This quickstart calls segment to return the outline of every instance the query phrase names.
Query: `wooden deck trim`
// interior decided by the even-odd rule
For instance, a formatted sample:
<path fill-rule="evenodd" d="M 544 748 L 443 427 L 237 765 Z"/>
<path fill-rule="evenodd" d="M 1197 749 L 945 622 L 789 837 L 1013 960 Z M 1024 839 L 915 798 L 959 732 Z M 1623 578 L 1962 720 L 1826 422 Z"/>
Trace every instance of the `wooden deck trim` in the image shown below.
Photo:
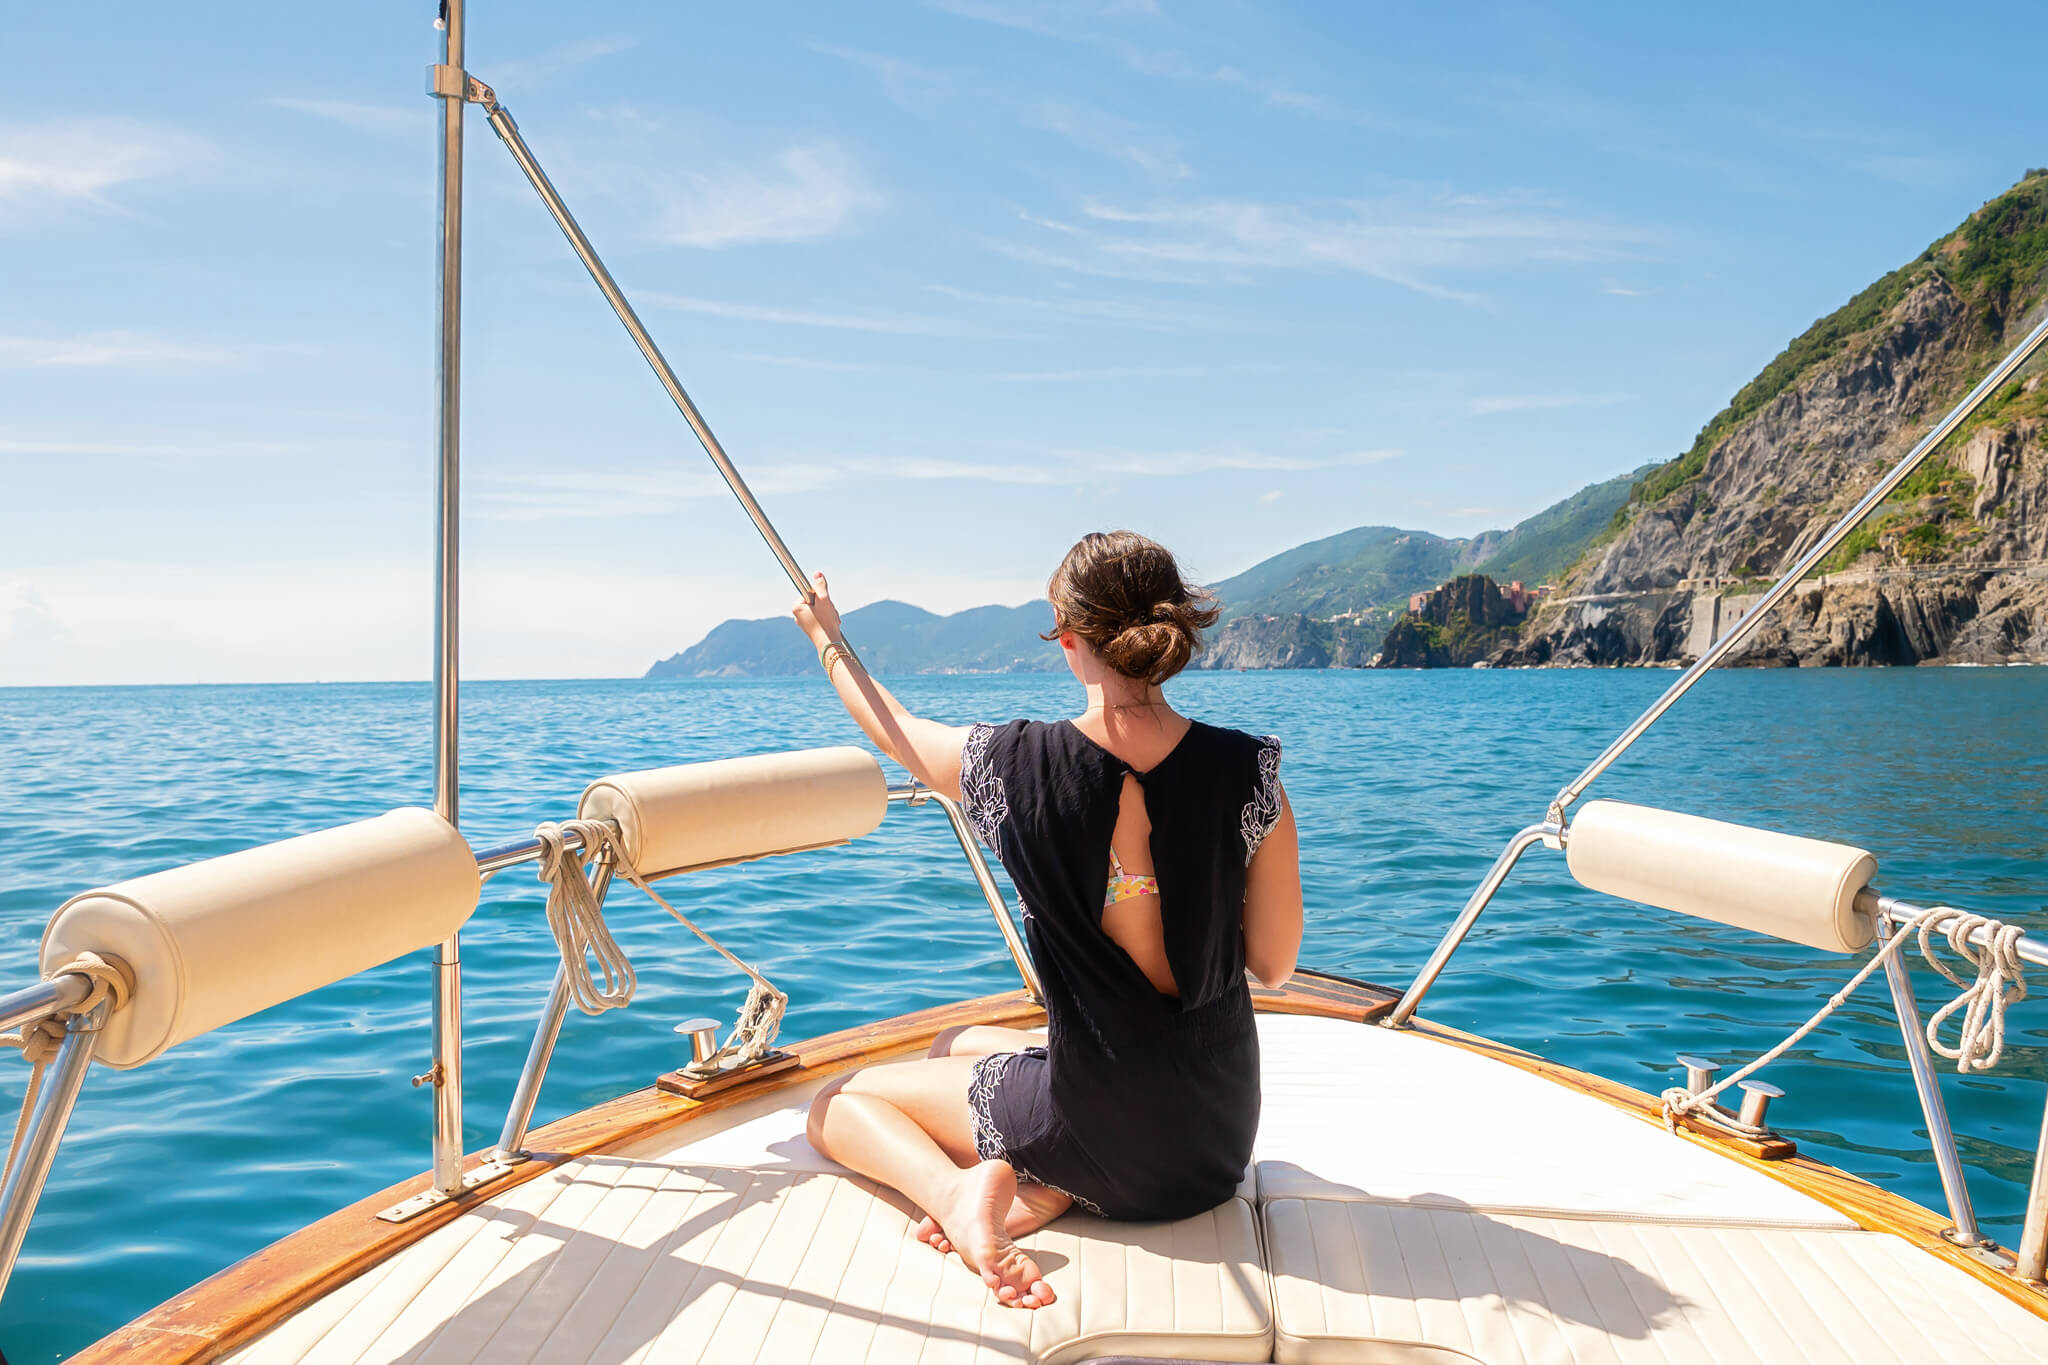
<path fill-rule="evenodd" d="M 401 1225 L 379 1222 L 376 1212 L 427 1187 L 424 1174 L 371 1195 L 232 1265 L 74 1355 L 74 1365 L 197 1365 L 239 1348 L 307 1304 L 452 1221 L 462 1212 L 573 1159 L 614 1148 L 778 1089 L 923 1050 L 942 1029 L 970 1023 L 1028 1027 L 1043 1023 L 1043 1010 L 1018 991 L 949 1004 L 823 1036 L 790 1047 L 802 1064 L 697 1101 L 647 1087 L 542 1127 L 528 1141 L 535 1157 L 508 1176 Z M 1918 1205 L 1807 1157 L 1762 1161 L 1721 1138 L 1684 1132 L 1685 1137 L 1800 1190 L 1871 1230 L 1894 1233 L 1964 1270 L 2031 1311 L 2048 1319 L 2048 1295 L 1978 1261 L 1939 1236 L 1946 1221 Z M 1399 993 L 1368 983 L 1304 970 L 1280 990 L 1253 989 L 1258 1011 L 1337 1018 L 1365 1024 L 1390 1012 Z M 1443 1043 L 1482 1053 L 1661 1125 L 1660 1102 L 1639 1091 L 1449 1027 L 1417 1021 L 1415 1031 Z"/>

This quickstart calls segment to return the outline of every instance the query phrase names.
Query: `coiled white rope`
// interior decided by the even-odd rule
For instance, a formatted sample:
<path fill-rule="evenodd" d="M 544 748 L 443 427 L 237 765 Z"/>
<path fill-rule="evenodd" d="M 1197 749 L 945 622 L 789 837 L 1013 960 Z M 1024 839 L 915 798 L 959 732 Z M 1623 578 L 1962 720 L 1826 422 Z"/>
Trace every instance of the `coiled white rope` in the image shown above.
<path fill-rule="evenodd" d="M 2026 998 L 2027 986 L 2017 944 L 2024 935 L 2023 928 L 1948 907 L 1937 907 L 1916 920 L 1921 953 L 1936 970 L 1963 991 L 1931 1016 L 1925 1030 L 1931 1049 L 1956 1062 L 1958 1072 L 1990 1070 L 2001 1058 L 2005 1041 L 2005 1011 L 2009 1004 Z M 1966 983 L 1936 952 L 1930 938 L 1937 929 L 1944 930 L 1951 949 L 1976 969 L 1975 979 Z M 1939 1025 L 1959 1009 L 1964 1011 L 1956 1048 L 1945 1047 L 1936 1034 Z M 1970 937 L 1980 927 L 1988 929 L 1986 944 L 1979 946 Z"/>
<path fill-rule="evenodd" d="M 571 1000 L 586 1016 L 629 1005 L 637 987 L 637 977 L 628 958 L 611 934 L 585 867 L 600 846 L 580 827 L 596 822 L 572 822 L 583 837 L 580 847 L 570 848 L 568 831 L 559 823 L 545 822 L 534 833 L 542 848 L 536 875 L 547 886 L 546 919 L 561 956 Z"/>
<path fill-rule="evenodd" d="M 1989 1070 L 2000 1061 L 2005 1043 L 2004 1016 L 2008 1004 L 2026 998 L 2025 964 L 2016 950 L 2024 929 L 1954 907 L 1936 906 L 1904 918 L 1870 960 L 1811 1017 L 1777 1045 L 1725 1079 L 1698 1093 L 1677 1086 L 1661 1092 L 1665 1127 L 1675 1132 L 1679 1119 L 1690 1118 L 1742 1136 L 1767 1137 L 1769 1129 L 1746 1123 L 1713 1103 L 1719 1095 L 1786 1053 L 1840 1007 L 1873 973 L 1910 941 L 1916 941 L 1924 959 L 1962 992 L 1934 1013 L 1923 1027 L 1932 1050 L 1956 1062 L 1958 1072 Z M 1976 969 L 1975 979 L 1967 982 L 1941 958 L 1932 938 L 1937 932 L 1945 935 L 1952 949 Z M 1955 1047 L 1944 1044 L 1937 1034 L 1941 1024 L 1959 1010 L 1964 1011 Z M 1989 929 L 1983 946 L 1970 940 L 1979 927 Z"/>
<path fill-rule="evenodd" d="M 749 978 L 752 983 L 733 1030 L 711 1061 L 747 1064 L 772 1051 L 789 997 L 655 891 L 632 865 L 619 833 L 609 821 L 579 819 L 540 825 L 535 834 L 544 846 L 537 876 L 550 887 L 547 918 L 561 954 L 572 998 L 588 1014 L 629 1004 L 638 982 L 629 961 L 610 933 L 585 868 L 602 853 L 608 852 L 616 869 L 670 915 Z M 603 977 L 602 984 L 593 975 L 590 962 L 594 958 Z M 580 840 L 580 851 L 567 848 L 571 835 Z"/>

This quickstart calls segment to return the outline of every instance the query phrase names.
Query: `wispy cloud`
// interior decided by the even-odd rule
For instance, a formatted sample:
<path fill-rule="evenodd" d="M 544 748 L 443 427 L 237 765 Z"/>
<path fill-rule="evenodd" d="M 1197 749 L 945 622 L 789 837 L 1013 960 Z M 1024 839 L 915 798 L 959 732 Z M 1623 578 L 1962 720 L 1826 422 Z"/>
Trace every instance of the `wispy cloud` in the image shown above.
<path fill-rule="evenodd" d="M 1109 473 L 1150 477 L 1180 477 L 1227 471 L 1293 472 L 1374 465 L 1403 456 L 1407 452 L 1398 448 L 1380 448 L 1320 456 L 1290 456 L 1252 449 L 1213 451 L 1130 452 L 1126 451 L 1068 452 L 1066 456 L 1076 470 L 1091 469 Z"/>
<path fill-rule="evenodd" d="M 1106 36 L 1100 26 L 1134 19 L 1155 20 L 1162 16 L 1156 0 L 927 0 L 928 7 L 967 18 L 1069 41 L 1100 41 Z"/>
<path fill-rule="evenodd" d="M 1613 280 L 1606 280 L 1601 284 L 1599 292 L 1608 295 L 1622 297 L 1642 297 L 1657 291 L 1643 288 L 1630 287 Z"/>
<path fill-rule="evenodd" d="M 790 308 L 711 299 L 656 291 L 636 291 L 635 297 L 653 306 L 744 321 L 880 334 L 953 337 L 1001 335 L 949 318 L 924 315 L 875 312 L 840 312 Z"/>
<path fill-rule="evenodd" d="M 930 373 L 930 367 L 866 361 L 850 361 L 830 358 L 758 352 L 735 352 L 727 352 L 734 359 L 787 368 L 837 372 L 869 372 L 896 371 Z"/>
<path fill-rule="evenodd" d="M 1415 135 L 1438 136 L 1454 131 L 1433 121 L 1358 107 L 1231 64 L 1204 60 L 1157 44 L 1163 13 L 1154 0 L 1013 0 L 925 0 L 930 7 L 962 17 L 1103 50 L 1131 72 L 1197 86 L 1206 85 L 1249 95 L 1270 107 L 1326 121 Z"/>
<path fill-rule="evenodd" d="M 275 97 L 262 100 L 263 105 L 301 114 L 380 136 L 422 137 L 433 126 L 434 107 L 422 100 L 419 107 L 320 98 Z"/>
<path fill-rule="evenodd" d="M 700 500 L 721 500 L 731 495 L 721 478 L 708 471 L 673 469 L 646 471 L 506 474 L 481 481 L 479 511 L 486 519 L 512 521 L 635 517 L 668 514 Z M 963 461 L 852 456 L 838 459 L 756 464 L 746 471 L 750 488 L 762 496 L 787 496 L 818 492 L 857 478 L 1043 485 L 1062 481 L 1054 473 L 1025 464 L 979 464 Z"/>
<path fill-rule="evenodd" d="M 489 71 L 476 73 L 510 96 L 504 87 L 514 83 L 538 84 L 557 74 L 632 49 L 636 39 L 612 36 L 593 36 L 570 41 L 531 57 L 515 59 L 495 64 Z"/>
<path fill-rule="evenodd" d="M 1474 398 L 1468 404 L 1469 411 L 1475 415 L 1482 415 L 1512 412 L 1547 411 L 1611 406 L 1624 401 L 1622 394 L 1604 394 L 1552 393 L 1486 396 Z"/>
<path fill-rule="evenodd" d="M 1964 168 L 1953 156 L 1937 154 L 1903 145 L 1894 130 L 1855 126 L 1816 126 L 1784 123 L 1757 112 L 1742 120 L 1755 130 L 1803 154 L 1814 156 L 1839 168 L 1910 189 L 1941 189 L 1957 182 Z"/>
<path fill-rule="evenodd" d="M 385 448 L 386 442 L 365 442 L 252 440 L 245 438 L 191 438 L 169 441 L 123 435 L 107 435 L 89 439 L 0 432 L 0 456 L 29 456 L 47 459 L 81 458 L 198 459 L 246 458 L 340 459 L 357 457 L 374 448 Z"/>
<path fill-rule="evenodd" d="M 85 118 L 0 126 L 0 216 L 10 209 L 51 201 L 78 200 L 112 207 L 108 192 L 135 182 L 167 176 L 188 167 L 208 154 L 208 144 L 195 136 L 162 125 L 117 118 Z"/>
<path fill-rule="evenodd" d="M 1135 72 L 1168 79 L 1184 84 L 1216 86 L 1251 96 L 1272 108 L 1325 121 L 1378 131 L 1420 137 L 1453 136 L 1457 130 L 1436 121 L 1360 107 L 1227 64 L 1205 63 L 1173 50 L 1149 50 L 1122 43 L 1114 48 L 1125 65 Z"/>
<path fill-rule="evenodd" d="M 1006 383 L 1043 383 L 1098 382 L 1156 379 L 1204 378 L 1232 374 L 1271 372 L 1279 367 L 1268 364 L 1241 364 L 1237 365 L 1166 366 L 1148 365 L 1089 367 L 1046 370 L 996 372 L 981 377 L 992 381 Z"/>
<path fill-rule="evenodd" d="M 716 248 L 747 244 L 795 242 L 837 235 L 884 201 L 882 195 L 870 186 L 850 154 L 828 141 L 789 147 L 771 157 L 765 164 L 673 173 L 650 184 L 660 206 L 656 236 L 673 246 Z"/>
<path fill-rule="evenodd" d="M 927 66 L 891 55 L 839 45 L 812 43 L 812 50 L 858 66 L 873 75 L 891 101 L 905 108 L 923 110 L 962 91 L 965 87 L 965 80 L 956 73 Z"/>
<path fill-rule="evenodd" d="M 1026 114 L 1027 122 L 1114 159 L 1125 161 L 1162 180 L 1185 179 L 1192 173 L 1188 165 L 1164 138 L 1138 123 L 1093 106 L 1066 100 L 1046 100 L 1038 102 Z"/>
<path fill-rule="evenodd" d="M 1049 97 L 1037 91 L 1023 96 L 1009 89 L 1003 78 L 985 73 L 943 71 L 882 53 L 815 43 L 812 49 L 858 66 L 872 74 L 893 104 L 926 114 L 942 105 L 970 99 L 983 110 L 994 108 L 1022 125 L 1055 134 L 1106 157 L 1132 164 L 1159 180 L 1187 178 L 1191 170 L 1170 140 L 1152 128 L 1124 116 L 1078 100 Z"/>
<path fill-rule="evenodd" d="M 313 349 L 305 344 L 220 344 L 185 342 L 145 333 L 113 331 L 66 338 L 0 337 L 0 368 L 109 369 L 149 371 L 181 371 L 238 368 L 279 352 L 308 353 Z"/>
<path fill-rule="evenodd" d="M 537 473 L 493 475 L 477 480 L 479 514 L 490 520 L 519 521 L 658 515 L 676 510 L 690 503 L 728 494 L 724 482 L 711 472 L 678 468 L 647 471 L 581 471 L 574 473 Z M 748 469 L 749 486 L 764 496 L 809 492 L 832 481 L 830 470 L 820 466 Z"/>
<path fill-rule="evenodd" d="M 919 365 L 754 352 L 731 352 L 732 358 L 781 367 L 836 372 L 887 372 L 945 377 L 950 383 L 988 382 L 1006 384 L 1059 384 L 1208 378 L 1234 374 L 1272 372 L 1280 367 L 1263 363 L 1175 366 L 1153 365 L 1108 366 L 983 372 Z"/>
<path fill-rule="evenodd" d="M 1104 474 L 1168 479 L 1231 471 L 1284 472 L 1366 466 L 1402 456 L 1399 449 L 1360 450 L 1324 456 L 1289 456 L 1248 449 L 1148 452 L 1121 450 L 1033 450 L 1017 458 L 985 462 L 860 454 L 755 464 L 746 470 L 750 487 L 765 497 L 822 493 L 856 480 L 982 483 L 1019 487 L 1078 487 L 1100 479 Z M 720 500 L 730 495 L 722 481 L 708 470 L 680 469 L 578 473 L 540 472 L 491 476 L 477 482 L 479 514 L 490 520 L 609 519 L 664 515 L 704 499 Z"/>
<path fill-rule="evenodd" d="M 1888 153 L 1881 153 L 1858 158 L 1854 165 L 1873 177 L 1912 189 L 1932 189 L 1944 187 L 1958 181 L 1960 169 L 1956 162 L 1944 157 Z"/>
<path fill-rule="evenodd" d="M 997 243 L 998 249 L 1042 264 L 1111 277 L 1205 281 L 1261 270 L 1337 270 L 1370 276 L 1429 295 L 1475 303 L 1481 296 L 1447 281 L 1447 275 L 1527 264 L 1579 263 L 1627 256 L 1647 235 L 1622 225 L 1573 214 L 1540 197 L 1523 194 L 1483 196 L 1433 189 L 1311 207 L 1243 200 L 1188 201 L 1133 208 L 1093 201 L 1083 207 L 1085 223 L 1042 223 L 1058 235 L 1054 243 Z"/>
<path fill-rule="evenodd" d="M 997 294 L 946 285 L 926 285 L 928 291 L 975 306 L 1024 315 L 1114 323 L 1145 330 L 1177 331 L 1189 328 L 1210 328 L 1243 325 L 1241 321 L 1180 307 L 1133 300 L 1064 295 L 1028 296 Z"/>

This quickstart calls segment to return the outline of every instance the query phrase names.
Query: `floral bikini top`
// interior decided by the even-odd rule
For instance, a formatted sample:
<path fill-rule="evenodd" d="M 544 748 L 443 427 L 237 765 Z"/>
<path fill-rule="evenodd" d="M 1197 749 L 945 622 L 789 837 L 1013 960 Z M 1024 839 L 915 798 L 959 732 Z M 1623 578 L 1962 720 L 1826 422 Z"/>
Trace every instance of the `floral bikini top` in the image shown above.
<path fill-rule="evenodd" d="M 1146 895 L 1159 896 L 1159 885 L 1155 875 L 1134 875 L 1126 873 L 1113 847 L 1111 853 L 1111 874 L 1108 880 L 1103 909 L 1107 909 L 1123 901 Z"/>

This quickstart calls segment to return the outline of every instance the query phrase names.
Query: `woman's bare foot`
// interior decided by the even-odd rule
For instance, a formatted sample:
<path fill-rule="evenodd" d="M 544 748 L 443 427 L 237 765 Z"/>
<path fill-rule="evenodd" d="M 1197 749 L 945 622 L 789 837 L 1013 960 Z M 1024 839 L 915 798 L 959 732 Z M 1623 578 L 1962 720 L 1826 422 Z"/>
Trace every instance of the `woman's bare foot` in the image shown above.
<path fill-rule="evenodd" d="M 1055 1295 L 1028 1254 L 1015 1243 L 1007 1229 L 1008 1218 L 1018 1198 L 1018 1185 L 1013 1168 L 1006 1161 L 990 1160 L 963 1171 L 952 1200 L 936 1219 L 937 1239 L 926 1237 L 937 1248 L 942 1240 L 961 1255 L 962 1261 L 979 1273 L 1001 1303 L 1007 1306 L 1035 1309 L 1055 1302 Z"/>
<path fill-rule="evenodd" d="M 1013 1239 L 1023 1237 L 1045 1226 L 1065 1212 L 1071 1205 L 1071 1197 L 1030 1182 L 1020 1181 L 1005 1223 L 1004 1232 Z M 943 1254 L 953 1251 L 952 1243 L 935 1218 L 927 1214 L 919 1224 L 915 1234 L 917 1238 Z"/>

